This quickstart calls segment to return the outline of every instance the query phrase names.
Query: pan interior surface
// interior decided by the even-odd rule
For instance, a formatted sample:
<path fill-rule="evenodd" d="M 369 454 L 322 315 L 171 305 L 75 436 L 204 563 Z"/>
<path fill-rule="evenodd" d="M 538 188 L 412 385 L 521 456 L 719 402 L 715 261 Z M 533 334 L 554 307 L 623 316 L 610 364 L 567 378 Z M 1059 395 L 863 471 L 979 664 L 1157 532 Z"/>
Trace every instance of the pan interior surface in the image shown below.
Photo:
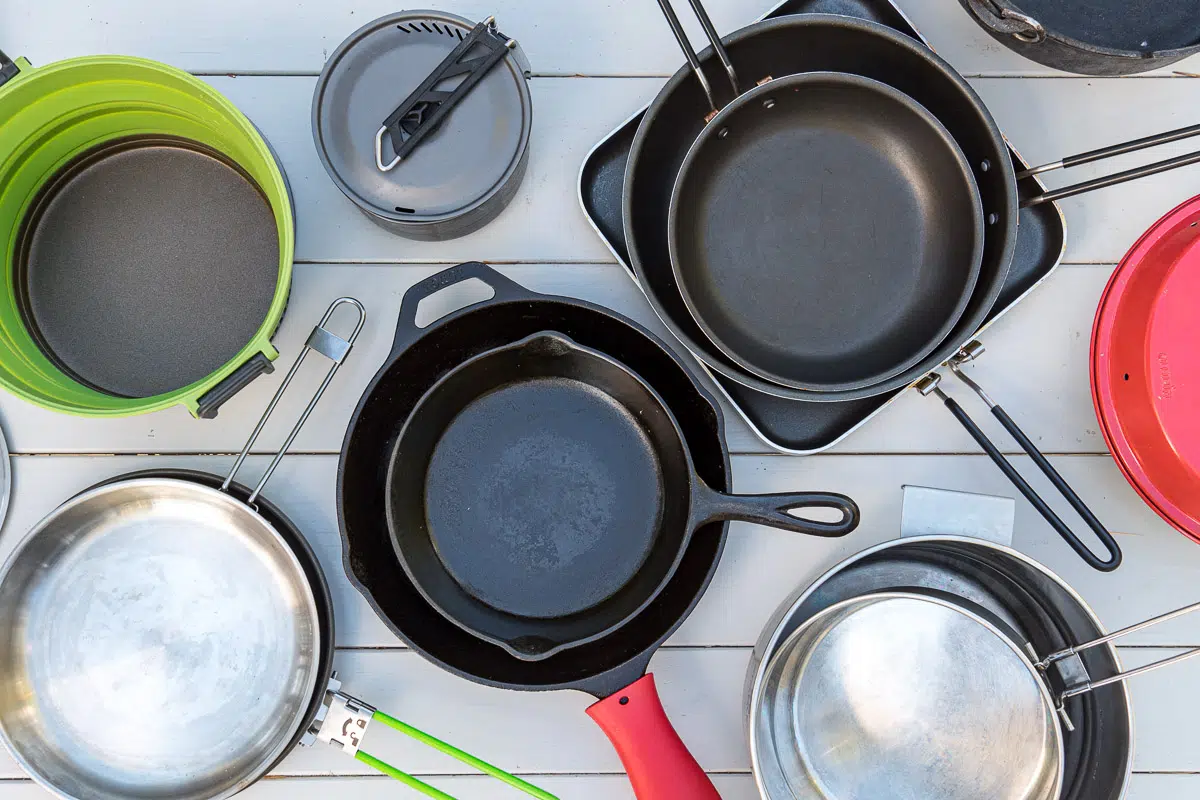
<path fill-rule="evenodd" d="M 1035 18 L 1050 31 L 1090 44 L 1113 49 L 1150 53 L 1158 51 L 1180 49 L 1200 45 L 1200 20 L 1194 0 L 1156 0 L 1152 2 L 1130 2 L 1126 0 L 1018 0 L 1017 4 L 1022 12 Z"/>
<path fill-rule="evenodd" d="M 975 183 L 964 156 L 943 126 L 929 112 L 896 90 L 860 76 L 811 73 L 768 82 L 749 91 L 714 118 L 688 155 L 672 195 L 671 241 L 673 266 L 682 296 L 708 337 L 743 367 L 769 381 L 798 388 L 836 389 L 866 387 L 906 370 L 938 346 L 963 314 L 979 276 L 983 242 L 982 210 Z"/>
<path fill-rule="evenodd" d="M 861 800 L 885 797 L 901 800 L 1053 800 L 1061 788 L 1062 741 L 1047 693 L 1013 643 L 980 619 L 946 602 L 911 594 L 883 593 L 849 600 L 830 607 L 803 624 L 780 649 L 768 669 L 758 709 L 770 751 L 794 796 L 803 800 Z"/>
<path fill-rule="evenodd" d="M 231 162 L 203 145 L 173 137 L 130 137 L 101 145 L 70 163 L 47 184 L 26 215 L 16 257 L 14 281 L 23 320 L 42 352 L 70 377 L 96 390 L 119 397 L 144 398 L 171 392 L 200 381 L 227 363 L 254 337 L 269 314 L 279 278 L 279 233 L 272 208 L 258 186 Z"/>
<path fill-rule="evenodd" d="M 516 616 L 538 619 L 564 618 L 596 606 L 628 585 L 650 553 L 662 513 L 662 478 L 657 455 L 645 430 L 630 408 L 602 389 L 567 377 L 544 377 L 502 385 L 467 404 L 444 431 L 434 450 L 426 478 L 426 508 L 430 537 L 447 571 L 472 595 L 496 609 Z"/>
<path fill-rule="evenodd" d="M 75 498 L 41 523 L 11 558 L 0 581 L 0 666 L 7 678 L 0 693 L 0 727 L 13 754 L 36 779 L 65 797 L 104 800 L 123 798 L 220 798 L 239 791 L 266 771 L 289 744 L 314 693 L 320 637 L 315 601 L 299 562 L 277 533 L 248 507 L 215 490 L 175 479 L 140 479 L 102 487 Z"/>

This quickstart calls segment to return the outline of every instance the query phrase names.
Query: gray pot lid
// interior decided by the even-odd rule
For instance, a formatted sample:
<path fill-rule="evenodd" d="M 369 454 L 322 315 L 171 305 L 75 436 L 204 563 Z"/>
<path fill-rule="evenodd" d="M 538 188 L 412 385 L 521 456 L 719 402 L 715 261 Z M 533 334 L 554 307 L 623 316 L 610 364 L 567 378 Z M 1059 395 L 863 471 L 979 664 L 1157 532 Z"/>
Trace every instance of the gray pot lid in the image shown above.
<path fill-rule="evenodd" d="M 532 120 L 532 104 L 527 81 L 528 65 L 518 44 L 448 115 L 439 129 L 428 136 L 406 159 L 389 172 L 380 171 L 375 162 L 375 137 L 383 122 L 470 32 L 476 23 L 462 17 L 437 11 L 412 11 L 386 16 L 369 23 L 344 41 L 328 60 L 315 89 L 312 113 L 315 144 L 324 166 L 341 191 L 367 213 L 402 224 L 424 225 L 457 218 L 485 203 L 519 175 L 522 157 L 528 146 Z"/>

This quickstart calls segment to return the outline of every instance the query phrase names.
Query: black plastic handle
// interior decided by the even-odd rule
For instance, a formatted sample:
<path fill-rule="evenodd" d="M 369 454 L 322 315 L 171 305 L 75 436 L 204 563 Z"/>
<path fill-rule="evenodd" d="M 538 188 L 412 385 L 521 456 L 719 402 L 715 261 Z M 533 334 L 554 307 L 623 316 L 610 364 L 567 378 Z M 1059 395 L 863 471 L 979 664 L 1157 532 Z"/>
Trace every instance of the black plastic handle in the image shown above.
<path fill-rule="evenodd" d="M 1200 135 L 1200 124 L 1182 128 L 1090 151 L 1028 169 L 1018 173 L 1018 179 L 1053 171 L 1101 161 L 1114 157 L 1195 137 Z M 1166 172 L 1200 162 L 1200 151 L 1149 164 L 1047 192 L 1022 201 L 1022 207 L 1055 201 Z"/>
<path fill-rule="evenodd" d="M 455 314 L 486 304 L 536 298 L 538 294 L 529 290 L 506 277 L 494 269 L 480 262 L 474 261 L 460 264 L 432 275 L 409 288 L 403 296 L 391 353 L 394 356 L 411 345 L 424 333 L 425 329 L 416 325 L 416 316 L 421 302 L 441 291 L 471 279 L 476 279 L 493 289 L 493 297 L 474 302 L 454 312 Z"/>
<path fill-rule="evenodd" d="M 754 495 L 737 495 L 718 492 L 698 481 L 692 502 L 692 521 L 690 528 L 694 530 L 710 522 L 730 520 L 750 522 L 793 532 L 829 538 L 843 537 L 856 529 L 860 520 L 860 511 L 856 503 L 847 496 L 835 493 L 817 492 L 785 493 Z M 791 515 L 788 511 L 814 508 L 831 508 L 842 512 L 842 518 L 834 523 L 805 519 Z"/>
<path fill-rule="evenodd" d="M 3 86 L 6 82 L 19 73 L 19 69 L 14 61 L 8 57 L 3 51 L 0 51 L 0 86 Z"/>
<path fill-rule="evenodd" d="M 998 405 L 991 407 L 994 415 L 1096 535 L 1109 554 L 1109 560 L 1100 559 L 1081 541 L 1020 474 L 959 404 L 951 397 L 944 397 L 944 404 L 1012 483 L 1080 557 L 1098 571 L 1109 572 L 1118 568 L 1122 561 L 1122 553 L 1115 539 L 1010 417 Z"/>
<path fill-rule="evenodd" d="M 211 419 L 216 417 L 221 406 L 261 375 L 274 372 L 274 368 L 270 360 L 263 353 L 257 353 L 204 395 L 198 401 L 197 416 L 202 419 Z"/>

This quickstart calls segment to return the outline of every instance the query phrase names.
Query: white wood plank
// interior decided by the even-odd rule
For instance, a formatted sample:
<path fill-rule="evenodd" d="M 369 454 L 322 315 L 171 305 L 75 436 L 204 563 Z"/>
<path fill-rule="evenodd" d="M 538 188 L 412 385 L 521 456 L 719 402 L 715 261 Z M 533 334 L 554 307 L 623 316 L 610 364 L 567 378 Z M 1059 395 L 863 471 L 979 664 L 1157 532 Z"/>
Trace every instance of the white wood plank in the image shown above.
<path fill-rule="evenodd" d="M 390 779 L 362 776 L 333 778 L 323 777 L 310 778 L 278 777 L 268 778 L 253 786 L 240 796 L 247 800 L 307 800 L 346 793 L 362 800 L 393 800 L 402 791 Z M 548 791 L 572 800 L 632 800 L 633 794 L 625 777 L 616 775 L 583 775 L 579 776 L 526 776 Z M 1173 800 L 1200 795 L 1200 775 L 1135 773 L 1125 800 Z M 496 789 L 489 779 L 464 776 L 437 777 L 431 782 L 462 800 L 490 800 L 513 796 L 502 789 Z M 752 777 L 747 774 L 720 774 L 711 776 L 723 800 L 755 800 L 759 797 Z M 29 781 L 13 780 L 0 783 L 0 796 L 7 800 L 42 800 L 50 795 Z"/>
<path fill-rule="evenodd" d="M 829 456 L 806 458 L 744 456 L 734 459 L 735 487 L 742 492 L 776 492 L 801 489 L 841 491 L 856 499 L 863 512 L 861 529 L 841 540 L 825 540 L 740 524 L 733 526 L 717 576 L 694 613 L 670 642 L 682 646 L 752 646 L 775 609 L 797 589 L 805 586 L 838 561 L 864 548 L 897 538 L 903 483 L 1014 496 L 1014 492 L 985 456 Z M 1118 537 L 1125 552 L 1125 564 L 1112 575 L 1095 572 L 1078 559 L 1025 501 L 1017 500 L 1015 546 L 1054 569 L 1078 590 L 1111 630 L 1200 599 L 1200 548 L 1167 526 L 1140 501 L 1108 459 L 1100 457 L 1062 457 L 1053 462 Z M 337 617 L 337 644 L 354 647 L 393 647 L 399 644 L 344 577 L 335 508 L 336 457 L 330 456 L 288 456 L 266 493 L 294 522 L 313 545 L 331 584 Z M 229 457 L 19 457 L 15 460 L 13 501 L 0 543 L 0 558 L 42 517 L 71 495 L 105 478 L 153 466 L 183 466 L 223 474 Z M 1200 615 L 1193 615 L 1130 637 L 1128 644 L 1174 646 L 1200 643 Z M 261 473 L 267 459 L 257 456 L 248 463 L 243 479 L 248 482 Z M 1027 475 L 1037 474 L 1023 457 L 1016 463 Z M 1048 494 L 1056 509 L 1064 504 Z"/>
<path fill-rule="evenodd" d="M 249 9 L 233 0 L 217 0 L 199 6 L 183 4 L 160 5 L 144 0 L 115 4 L 94 2 L 81 6 L 65 0 L 44 3 L 7 5 L 0 10 L 0 27 L 6 30 L 6 46 L 43 63 L 82 54 L 117 52 L 168 61 L 189 70 L 209 73 L 246 72 L 318 73 L 329 54 L 348 34 L 372 19 L 397 10 L 395 5 L 377 0 L 297 6 L 278 0 L 261 3 Z M 505 32 L 521 40 L 537 73 L 558 75 L 671 74 L 683 61 L 656 6 L 643 0 L 624 0 L 603 4 L 566 4 L 543 0 L 445 0 L 439 7 L 476 20 L 495 13 Z M 899 0 L 898 4 L 935 49 L 965 74 L 1062 75 L 1012 52 L 984 33 L 954 0 Z M 709 0 L 705 3 L 719 31 L 725 33 L 747 24 L 776 4 L 759 0 Z M 1200 63 L 1195 57 L 1156 72 L 1169 75 L 1176 71 L 1200 72 Z M 685 6 L 679 11 L 697 43 L 703 41 Z"/>
<path fill-rule="evenodd" d="M 389 352 L 401 297 L 409 287 L 441 267 L 428 266 L 299 265 L 296 270 L 290 308 L 274 341 L 283 354 L 276 374 L 261 378 L 228 403 L 215 420 L 196 421 L 180 408 L 127 419 L 95 420 L 52 414 L 0 391 L 0 412 L 11 450 L 22 453 L 185 453 L 238 451 L 316 321 L 333 298 L 348 292 L 365 300 L 369 320 L 354 352 L 294 446 L 298 452 L 338 452 L 353 409 L 361 394 Z M 1110 267 L 1064 266 L 1045 284 L 982 337 L 989 350 L 971 370 L 1047 453 L 1098 453 L 1106 450 L 1093 413 L 1088 382 L 1088 347 L 1095 304 L 1111 271 Z M 936 401 L 909 392 L 835 448 L 838 453 L 903 452 L 978 452 L 976 445 Z M 647 326 L 682 352 L 628 276 L 616 265 L 500 265 L 499 270 L 535 291 L 579 297 L 622 312 Z M 318 361 L 308 365 L 256 446 L 256 452 L 273 452 L 304 405 L 324 368 Z M 765 452 L 769 450 L 726 404 L 727 439 L 732 452 Z M 976 399 L 954 381 L 947 381 L 947 390 L 960 398 L 1007 452 L 1018 449 Z M 466 299 L 450 290 L 429 302 L 439 315 Z"/>

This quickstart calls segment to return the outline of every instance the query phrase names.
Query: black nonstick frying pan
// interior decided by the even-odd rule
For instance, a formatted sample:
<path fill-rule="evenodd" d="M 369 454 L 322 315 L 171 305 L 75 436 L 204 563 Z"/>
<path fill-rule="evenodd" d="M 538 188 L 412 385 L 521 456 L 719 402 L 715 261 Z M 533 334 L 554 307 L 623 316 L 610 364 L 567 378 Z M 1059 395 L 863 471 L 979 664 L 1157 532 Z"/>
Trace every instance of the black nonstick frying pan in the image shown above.
<path fill-rule="evenodd" d="M 525 289 L 480 263 L 469 263 L 435 274 L 406 292 L 392 352 L 361 397 L 344 441 L 338 475 L 338 512 L 347 576 L 389 628 L 423 657 L 454 674 L 484 685 L 523 691 L 577 690 L 599 699 L 587 711 L 615 745 L 641 800 L 717 798 L 715 789 L 672 729 L 654 691 L 653 677 L 646 672 L 656 650 L 686 619 L 712 580 L 725 543 L 727 523 L 713 522 L 696 532 L 667 587 L 635 618 L 602 638 L 539 661 L 524 661 L 462 629 L 431 606 L 396 562 L 385 513 L 387 464 L 394 439 L 419 398 L 448 371 L 469 357 L 549 328 L 621 361 L 645 379 L 675 413 L 699 474 L 712 488 L 728 489 L 730 469 L 721 412 L 715 401 L 670 349 L 646 329 L 611 311 L 575 298 L 545 296 Z M 414 325 L 416 309 L 422 299 L 474 278 L 493 288 L 495 296 L 444 316 L 422 329 Z"/>
<path fill-rule="evenodd" d="M 407 419 L 391 453 L 386 512 L 396 557 L 427 601 L 459 625 L 521 659 L 539 660 L 611 633 L 646 608 L 670 581 L 696 531 L 714 521 L 736 519 L 817 536 L 840 537 L 858 526 L 859 509 L 847 496 L 825 492 L 740 496 L 713 490 L 697 473 L 683 435 L 665 400 L 626 365 L 559 332 L 543 331 L 473 357 L 450 371 L 425 393 Z M 787 512 L 812 508 L 835 508 L 842 515 L 837 522 L 808 521 Z"/>
<path fill-rule="evenodd" d="M 763 77 L 746 92 L 700 1 L 689 0 L 725 69 L 735 99 L 720 108 L 669 0 L 658 1 L 710 103 L 710 119 L 691 145 L 678 171 L 670 201 L 668 237 L 673 274 L 682 298 L 707 339 L 739 367 L 763 379 L 795 389 L 819 391 L 864 388 L 901 373 L 926 357 L 946 338 L 965 311 L 979 277 L 984 243 L 984 215 L 972 169 L 952 136 L 931 112 L 906 94 L 878 80 L 833 70 Z"/>

